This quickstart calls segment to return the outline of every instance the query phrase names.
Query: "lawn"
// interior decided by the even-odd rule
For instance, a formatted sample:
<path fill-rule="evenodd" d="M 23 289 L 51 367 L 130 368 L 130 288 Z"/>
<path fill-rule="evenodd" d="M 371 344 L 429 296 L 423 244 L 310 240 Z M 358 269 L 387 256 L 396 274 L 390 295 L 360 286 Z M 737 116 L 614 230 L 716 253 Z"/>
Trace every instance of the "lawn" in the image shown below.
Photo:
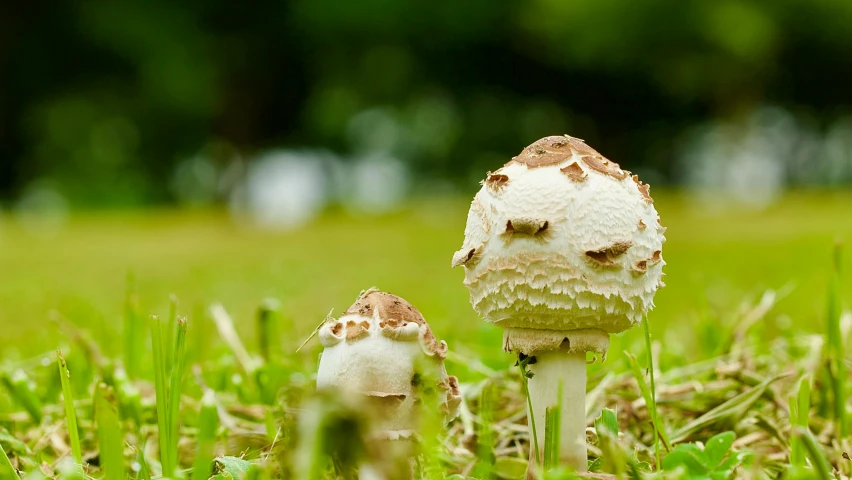
<path fill-rule="evenodd" d="M 460 270 L 450 268 L 451 257 L 461 244 L 467 205 L 467 199 L 432 199 L 415 202 L 398 214 L 367 218 L 332 212 L 306 227 L 290 232 L 261 231 L 232 221 L 224 213 L 163 211 L 77 214 L 61 230 L 49 236 L 36 236 L 8 216 L 0 225 L 0 267 L 6 280 L 0 284 L 0 324 L 8 341 L 3 357 L 32 355 L 55 348 L 62 337 L 50 320 L 53 309 L 81 327 L 93 328 L 107 350 L 120 333 L 126 274 L 134 275 L 145 313 L 165 315 L 170 294 L 176 295 L 187 314 L 219 301 L 235 316 L 238 331 L 251 340 L 254 336 L 253 310 L 266 296 L 281 300 L 285 314 L 294 321 L 294 337 L 283 341 L 298 344 L 332 308 L 339 313 L 348 306 L 362 289 L 375 286 L 406 298 L 421 310 L 437 332 L 456 346 L 480 353 L 493 351 L 499 345 L 500 331 L 479 321 L 469 305 Z M 656 192 L 655 199 L 668 238 L 664 248 L 666 287 L 658 292 L 650 318 L 652 332 L 672 354 L 695 360 L 706 352 L 695 351 L 698 321 L 707 315 L 729 322 L 742 302 L 756 299 L 769 288 L 783 293 L 766 327 L 771 335 L 774 322 L 791 322 L 807 331 L 820 331 L 833 244 L 839 239 L 852 240 L 852 193 L 795 193 L 763 212 L 731 207 L 708 212 L 681 195 Z M 632 344 L 642 339 L 635 331 L 625 335 Z M 852 271 L 852 253 L 845 256 L 845 271 Z M 852 303 L 852 288 L 844 289 L 845 302 Z"/>
<path fill-rule="evenodd" d="M 121 358 L 127 341 L 122 332 L 128 275 L 140 301 L 139 313 L 168 316 L 170 294 L 179 299 L 179 312 L 188 316 L 188 363 L 203 365 L 194 382 L 186 376 L 182 409 L 197 411 L 202 389 L 197 379 L 226 375 L 213 387 L 228 410 L 243 408 L 252 425 L 269 433 L 283 418 L 247 410 L 264 402 L 261 385 L 243 391 L 226 376 L 236 368 L 229 347 L 219 339 L 206 310 L 217 301 L 232 315 L 237 332 L 251 351 L 258 351 L 255 312 L 265 298 L 279 299 L 283 315 L 282 338 L 264 339 L 282 348 L 290 383 L 310 391 L 309 375 L 320 349 L 314 340 L 297 355 L 295 350 L 327 314 L 345 311 L 361 290 L 374 286 L 404 297 L 420 309 L 438 337 L 450 343 L 449 372 L 459 377 L 474 416 L 453 424 L 451 432 L 478 433 L 487 413 L 498 427 L 493 446 L 504 474 L 523 458 L 524 437 L 511 438 L 510 423 L 526 421 L 514 414 L 524 409 L 514 357 L 500 351 L 501 331 L 479 320 L 470 307 L 460 271 L 449 268 L 452 255 L 461 244 L 467 205 L 466 198 L 417 199 L 398 213 L 374 217 L 331 212 L 306 227 L 285 233 L 261 230 L 233 221 L 222 211 L 103 212 L 73 215 L 60 229 L 49 233 L 31 229 L 10 215 L 0 219 L 0 325 L 3 333 L 2 358 L 7 390 L 0 390 L 0 435 L 7 431 L 28 445 L 29 452 L 11 455 L 17 467 L 46 462 L 55 468 L 63 449 L 40 443 L 60 415 L 48 405 L 59 401 L 52 351 L 70 352 L 78 369 L 92 354 L 79 351 L 89 337 L 106 357 Z M 762 451 L 764 470 L 784 471 L 788 445 L 812 438 L 789 432 L 790 415 L 786 403 L 803 372 L 827 391 L 812 356 L 820 354 L 820 336 L 824 331 L 834 244 L 839 239 L 852 240 L 852 192 L 794 192 L 764 211 L 718 204 L 709 210 L 679 192 L 655 192 L 656 205 L 667 229 L 664 251 L 667 287 L 658 292 L 649 323 L 661 377 L 657 398 L 676 443 L 707 439 L 726 430 L 736 431 L 735 451 Z M 613 339 L 607 363 L 591 365 L 589 388 L 598 392 L 595 409 L 616 407 L 623 440 L 608 443 L 601 437 L 590 452 L 605 472 L 631 465 L 629 460 L 606 463 L 629 453 L 625 438 L 638 442 L 637 459 L 652 464 L 653 430 L 624 350 L 645 361 L 645 341 L 641 327 Z M 133 427 L 122 409 L 126 461 L 151 433 L 155 419 L 151 383 L 137 382 L 145 412 Z M 812 422 L 833 466 L 842 465 L 841 453 L 850 446 L 832 434 L 827 394 L 816 392 L 813 401 L 821 409 Z M 9 375 L 15 371 L 29 372 L 49 419 L 35 422 L 25 416 Z M 450 439 L 457 449 L 441 457 L 445 470 L 481 477 L 481 448 Z M 241 430 L 233 426 L 219 430 L 217 453 L 257 459 L 262 451 L 274 451 L 269 442 L 248 446 L 227 436 Z M 81 426 L 93 476 L 103 466 L 91 420 L 82 419 Z M 182 466 L 190 467 L 197 438 L 194 415 L 184 420 Z M 717 424 L 707 424 L 706 413 L 739 395 L 755 397 L 726 411 Z M 86 397 L 94 391 L 87 382 L 110 367 L 93 368 L 74 388 Z M 143 377 L 153 381 L 150 347 L 142 355 Z M 838 293 L 847 308 L 852 302 L 849 278 Z M 482 410 L 484 394 L 495 396 L 493 413 Z M 852 272 L 852 253 L 845 254 L 842 271 Z M 787 372 L 789 376 L 770 382 L 774 375 Z M 0 437 L 7 452 L 12 444 Z"/>

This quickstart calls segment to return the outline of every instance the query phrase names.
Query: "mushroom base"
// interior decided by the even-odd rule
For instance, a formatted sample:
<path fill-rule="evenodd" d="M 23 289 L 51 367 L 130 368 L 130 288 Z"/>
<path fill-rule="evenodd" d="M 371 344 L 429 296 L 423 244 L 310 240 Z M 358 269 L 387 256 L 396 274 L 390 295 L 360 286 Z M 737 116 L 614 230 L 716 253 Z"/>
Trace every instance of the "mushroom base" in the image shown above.
<path fill-rule="evenodd" d="M 505 351 L 515 353 L 522 353 L 526 355 L 535 355 L 540 352 L 559 351 L 570 353 L 579 353 L 592 352 L 600 354 L 605 358 L 608 350 L 609 342 L 609 333 L 598 329 L 584 329 L 564 331 L 559 330 L 508 328 L 504 330 L 503 345 Z"/>

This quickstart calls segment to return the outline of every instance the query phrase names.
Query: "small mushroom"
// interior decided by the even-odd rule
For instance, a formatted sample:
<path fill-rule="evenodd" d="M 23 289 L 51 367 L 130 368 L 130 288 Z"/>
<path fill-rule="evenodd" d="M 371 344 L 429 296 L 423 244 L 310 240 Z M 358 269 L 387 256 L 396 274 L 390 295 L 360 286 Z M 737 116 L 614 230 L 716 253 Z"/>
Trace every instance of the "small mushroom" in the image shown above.
<path fill-rule="evenodd" d="M 321 326 L 317 336 L 324 348 L 317 371 L 317 389 L 336 388 L 349 393 L 365 396 L 379 420 L 370 433 L 377 440 L 411 439 L 417 430 L 419 405 L 432 393 L 445 421 L 451 421 L 457 414 L 461 399 L 457 378 L 447 375 L 443 362 L 447 351 L 447 344 L 437 339 L 419 311 L 402 298 L 370 288 L 361 294 L 355 303 L 338 319 L 331 319 Z"/>
<path fill-rule="evenodd" d="M 663 228 L 646 228 L 659 222 L 647 186 L 577 138 L 558 136 L 543 138 L 526 148 L 499 171 L 512 180 L 501 187 L 499 195 L 484 186 L 477 194 L 468 217 L 463 247 L 454 257 L 454 265 L 463 266 L 473 308 L 486 320 L 504 329 L 504 350 L 537 358 L 529 367 L 534 375 L 529 381 L 530 417 L 539 428 L 539 451 L 543 451 L 545 410 L 558 403 L 558 385 L 562 383 L 561 461 L 579 471 L 587 470 L 584 403 L 587 351 L 606 357 L 610 335 L 631 328 L 652 308 L 655 291 L 661 283 Z M 463 261 L 473 249 L 476 261 Z M 486 217 L 473 212 L 488 212 Z"/>

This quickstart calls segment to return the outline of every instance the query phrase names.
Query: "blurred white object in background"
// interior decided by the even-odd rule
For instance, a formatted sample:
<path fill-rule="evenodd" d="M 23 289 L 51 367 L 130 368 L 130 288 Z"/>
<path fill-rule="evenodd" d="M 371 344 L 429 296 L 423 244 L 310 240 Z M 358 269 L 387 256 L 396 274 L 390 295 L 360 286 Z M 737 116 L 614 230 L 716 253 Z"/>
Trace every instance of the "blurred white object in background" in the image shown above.
<path fill-rule="evenodd" d="M 779 109 L 765 109 L 754 113 L 743 121 L 717 122 L 699 128 L 687 144 L 679 159 L 679 166 L 682 170 L 684 185 L 710 204 L 718 203 L 721 195 L 723 199 L 757 207 L 764 207 L 776 199 L 786 185 L 785 166 L 790 160 L 783 157 L 793 155 L 799 132 L 791 115 Z"/>
<path fill-rule="evenodd" d="M 58 234 L 67 221 L 69 214 L 69 205 L 65 197 L 53 186 L 52 182 L 45 180 L 39 180 L 27 186 L 13 208 L 15 217 L 28 232 L 36 236 L 49 237 Z"/>
<path fill-rule="evenodd" d="M 827 128 L 825 135 L 806 117 L 798 117 L 778 107 L 761 107 L 742 119 L 715 121 L 698 128 L 688 136 L 677 162 L 683 184 L 708 206 L 719 206 L 726 201 L 757 208 L 766 207 L 780 196 L 788 185 L 837 185 L 852 178 L 852 121 L 848 118 L 838 120 Z"/>
<path fill-rule="evenodd" d="M 351 172 L 349 179 L 347 191 L 343 198 L 347 207 L 353 210 L 366 213 L 382 213 L 396 210 L 400 207 L 408 194 L 409 186 L 409 176 L 407 167 L 398 159 L 386 154 L 377 153 L 358 159 L 350 166 Z"/>
<path fill-rule="evenodd" d="M 357 213 L 378 214 L 397 210 L 408 195 L 410 186 L 408 169 L 402 161 L 388 153 L 380 151 L 365 153 L 349 161 L 323 150 L 276 150 L 262 154 L 248 163 L 243 179 L 232 191 L 230 198 L 231 210 L 235 216 L 265 228 L 288 229 L 299 227 L 319 216 L 329 203 L 338 202 L 347 209 Z"/>
<path fill-rule="evenodd" d="M 409 190 L 409 178 L 408 167 L 397 156 L 396 152 L 412 150 L 407 142 L 408 136 L 408 125 L 400 121 L 398 112 L 388 108 L 372 108 L 360 112 L 349 119 L 346 126 L 347 138 L 354 154 L 350 162 L 339 165 L 344 179 L 336 182 L 338 197 L 347 209 L 361 213 L 378 214 L 396 210 L 406 198 Z"/>
<path fill-rule="evenodd" d="M 249 219 L 257 225 L 268 228 L 283 229 L 295 228 L 313 219 L 321 213 L 326 204 L 328 189 L 326 167 L 332 155 L 323 152 L 309 151 L 277 150 L 263 154 L 248 165 L 244 181 L 232 191 L 231 202 L 232 211 L 240 217 Z"/>
<path fill-rule="evenodd" d="M 839 185 L 852 179 L 852 117 L 847 117 L 839 120 L 830 126 L 827 132 L 824 145 L 826 162 L 825 166 L 828 179 L 827 185 Z"/>

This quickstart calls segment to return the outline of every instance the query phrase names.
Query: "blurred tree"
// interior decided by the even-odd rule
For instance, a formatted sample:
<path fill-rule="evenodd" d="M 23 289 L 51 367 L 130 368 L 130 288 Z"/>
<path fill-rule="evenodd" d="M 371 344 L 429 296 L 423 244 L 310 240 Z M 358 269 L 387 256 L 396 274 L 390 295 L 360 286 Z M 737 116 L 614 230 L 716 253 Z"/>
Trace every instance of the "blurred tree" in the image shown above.
<path fill-rule="evenodd" d="M 686 128 L 711 118 L 737 117 L 769 103 L 827 125 L 852 113 L 852 91 L 844 80 L 852 77 L 852 3 L 847 0 L 720 0 L 713 2 L 659 1 L 655 2 L 534 0 L 521 3 L 508 1 L 304 0 L 242 4 L 217 0 L 201 1 L 132 0 L 125 2 L 56 0 L 48 6 L 21 2 L 0 3 L 0 198 L 16 198 L 33 182 L 48 178 L 75 205 L 141 204 L 174 200 L 171 178 L 180 162 L 223 143 L 247 154 L 277 145 L 324 146 L 346 155 L 382 150 L 408 162 L 423 178 L 447 178 L 466 183 L 540 136 L 565 132 L 583 138 L 630 168 L 650 169 L 671 178 L 677 138 Z"/>

